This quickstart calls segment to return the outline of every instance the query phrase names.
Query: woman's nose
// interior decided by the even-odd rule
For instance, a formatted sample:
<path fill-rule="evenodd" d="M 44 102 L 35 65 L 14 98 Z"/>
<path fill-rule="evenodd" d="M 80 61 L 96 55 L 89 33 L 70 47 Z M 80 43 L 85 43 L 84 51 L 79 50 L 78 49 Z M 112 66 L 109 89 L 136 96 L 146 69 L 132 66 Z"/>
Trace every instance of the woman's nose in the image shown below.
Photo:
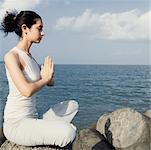
<path fill-rule="evenodd" d="M 43 31 L 42 30 L 41 34 L 43 37 L 45 35 Z"/>

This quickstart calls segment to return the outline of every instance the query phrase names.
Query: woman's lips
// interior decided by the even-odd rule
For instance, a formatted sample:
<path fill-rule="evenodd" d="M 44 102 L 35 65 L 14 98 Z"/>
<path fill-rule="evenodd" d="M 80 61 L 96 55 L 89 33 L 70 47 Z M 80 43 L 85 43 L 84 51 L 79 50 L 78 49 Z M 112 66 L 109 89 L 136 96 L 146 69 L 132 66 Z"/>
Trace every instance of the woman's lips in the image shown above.
<path fill-rule="evenodd" d="M 39 40 L 43 39 L 41 38 L 43 37 L 39 38 Z"/>

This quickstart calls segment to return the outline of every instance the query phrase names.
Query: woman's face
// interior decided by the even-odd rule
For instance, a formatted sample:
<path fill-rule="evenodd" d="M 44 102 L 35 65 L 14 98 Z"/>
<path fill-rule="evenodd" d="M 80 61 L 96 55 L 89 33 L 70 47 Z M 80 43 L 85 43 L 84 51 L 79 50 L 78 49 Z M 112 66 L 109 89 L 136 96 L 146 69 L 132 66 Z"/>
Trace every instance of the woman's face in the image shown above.
<path fill-rule="evenodd" d="M 36 21 L 36 24 L 33 24 L 30 29 L 28 27 L 27 35 L 27 39 L 31 42 L 35 43 L 39 43 L 44 35 L 44 32 L 42 31 L 43 25 L 42 21 L 39 19 Z"/>

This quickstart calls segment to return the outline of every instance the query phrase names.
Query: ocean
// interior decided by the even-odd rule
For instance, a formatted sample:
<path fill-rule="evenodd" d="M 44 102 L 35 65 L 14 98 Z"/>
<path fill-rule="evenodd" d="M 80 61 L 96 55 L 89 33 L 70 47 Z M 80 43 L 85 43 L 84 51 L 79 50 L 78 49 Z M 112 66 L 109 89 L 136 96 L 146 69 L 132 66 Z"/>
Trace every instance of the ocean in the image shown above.
<path fill-rule="evenodd" d="M 39 115 L 40 116 L 53 105 L 62 101 L 67 100 L 74 100 L 78 101 L 79 105 L 79 111 L 72 122 L 77 126 L 78 130 L 89 127 L 89 126 L 97 121 L 102 114 L 110 112 L 120 108 L 126 107 L 130 107 L 135 109 L 140 112 L 144 112 L 146 110 L 151 109 L 151 66 L 147 65 L 55 65 L 55 86 L 51 87 L 45 87 L 37 92 L 37 104 L 36 104 Z M 0 72 L 0 127 L 2 127 L 3 117 L 3 112 L 5 105 L 6 99 L 8 92 L 8 84 L 5 72 L 4 64 L 2 61 L 0 64 L 1 71 Z"/>

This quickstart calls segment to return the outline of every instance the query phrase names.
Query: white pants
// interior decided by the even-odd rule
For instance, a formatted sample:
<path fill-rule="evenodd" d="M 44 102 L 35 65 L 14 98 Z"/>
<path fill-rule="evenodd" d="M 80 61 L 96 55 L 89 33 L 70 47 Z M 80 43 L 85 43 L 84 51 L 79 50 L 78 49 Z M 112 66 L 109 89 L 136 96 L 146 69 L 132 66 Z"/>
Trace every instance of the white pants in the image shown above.
<path fill-rule="evenodd" d="M 63 147 L 70 143 L 75 139 L 76 133 L 76 127 L 72 124 L 70 123 L 78 111 L 78 104 L 76 101 L 70 100 L 72 101 L 65 101 L 58 104 L 48 110 L 47 112 L 43 114 L 43 118 L 42 119 L 30 118 L 24 119 L 20 121 L 17 125 L 15 124 L 14 126 L 9 124 L 10 125 L 4 123 L 4 134 L 8 140 L 20 145 L 30 146 L 41 145 L 54 145 L 58 146 Z"/>

